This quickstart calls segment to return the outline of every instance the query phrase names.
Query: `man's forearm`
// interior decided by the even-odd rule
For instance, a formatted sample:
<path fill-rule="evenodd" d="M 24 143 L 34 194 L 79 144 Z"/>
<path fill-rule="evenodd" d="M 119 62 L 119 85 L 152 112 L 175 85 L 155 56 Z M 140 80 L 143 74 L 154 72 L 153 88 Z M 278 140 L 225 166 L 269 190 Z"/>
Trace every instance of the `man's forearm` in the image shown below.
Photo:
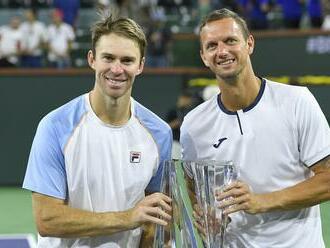
<path fill-rule="evenodd" d="M 152 247 L 153 245 L 154 238 L 155 234 L 156 225 L 154 224 L 146 224 L 142 226 L 143 230 L 143 231 L 140 242 L 140 248 L 145 248 Z"/>
<path fill-rule="evenodd" d="M 312 206 L 328 200 L 330 200 L 330 165 L 329 158 L 325 158 L 311 168 L 314 173 L 314 176 L 293 186 L 277 191 L 266 193 L 257 194 L 252 192 L 248 184 L 240 181 L 235 182 L 228 186 L 224 191 L 217 196 L 217 200 L 221 201 L 220 208 L 226 208 L 223 213 L 228 214 L 243 210 L 250 214 L 254 214 L 280 210 L 291 210 L 304 208 Z M 226 198 L 230 200 L 224 201 L 221 200 L 226 199 Z"/>
<path fill-rule="evenodd" d="M 104 235 L 110 235 L 114 233 L 135 228 L 130 221 L 131 217 L 131 212 L 129 211 L 116 212 L 96 213 L 73 208 L 61 203 L 59 200 L 55 200 L 56 206 L 47 204 L 48 199 L 37 199 L 37 206 L 34 207 L 34 212 L 36 219 L 38 230 L 41 236 L 46 236 L 70 238 L 77 237 L 88 237 Z M 34 199 L 39 197 L 41 196 L 34 196 Z"/>

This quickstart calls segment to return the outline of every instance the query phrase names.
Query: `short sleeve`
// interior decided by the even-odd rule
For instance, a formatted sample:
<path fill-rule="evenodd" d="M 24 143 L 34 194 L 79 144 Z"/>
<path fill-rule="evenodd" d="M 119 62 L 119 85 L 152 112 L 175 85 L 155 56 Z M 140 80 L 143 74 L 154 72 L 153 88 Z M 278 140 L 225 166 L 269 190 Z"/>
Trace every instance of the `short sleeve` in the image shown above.
<path fill-rule="evenodd" d="M 182 149 L 182 160 L 185 161 L 197 161 L 198 155 L 197 150 L 195 147 L 193 140 L 188 132 L 186 128 L 186 122 L 183 122 L 183 123 L 180 130 L 180 142 Z M 190 163 L 184 163 L 184 168 L 186 175 L 188 175 L 191 179 L 193 176 L 193 170 Z"/>
<path fill-rule="evenodd" d="M 66 199 L 67 190 L 66 175 L 64 161 L 64 157 L 56 131 L 56 126 L 50 119 L 44 118 L 40 123 L 37 129 L 33 142 L 29 158 L 26 172 L 23 184 L 23 188 L 36 192 L 61 199 Z"/>
<path fill-rule="evenodd" d="M 295 110 L 298 132 L 298 143 L 300 155 L 300 159 L 303 163 L 309 167 L 321 160 L 330 154 L 330 132 L 329 125 L 318 103 L 312 94 L 307 88 L 303 88 L 303 89 L 297 103 Z"/>
<path fill-rule="evenodd" d="M 67 25 L 66 28 L 67 39 L 70 41 L 73 41 L 75 39 L 75 35 L 73 30 L 71 26 L 69 25 Z"/>
<path fill-rule="evenodd" d="M 160 190 L 161 183 L 164 165 L 164 162 L 171 159 L 172 142 L 172 140 L 173 142 L 171 129 L 168 129 L 167 135 L 165 137 L 162 144 L 160 144 L 160 159 L 157 171 L 155 175 L 153 176 L 146 189 L 146 191 L 150 193 L 155 192 L 159 192 Z"/>
<path fill-rule="evenodd" d="M 193 161 L 197 160 L 198 154 L 193 141 L 185 126 L 185 122 L 183 122 L 183 123 L 180 130 L 180 143 L 182 147 L 182 159 L 186 161 Z"/>

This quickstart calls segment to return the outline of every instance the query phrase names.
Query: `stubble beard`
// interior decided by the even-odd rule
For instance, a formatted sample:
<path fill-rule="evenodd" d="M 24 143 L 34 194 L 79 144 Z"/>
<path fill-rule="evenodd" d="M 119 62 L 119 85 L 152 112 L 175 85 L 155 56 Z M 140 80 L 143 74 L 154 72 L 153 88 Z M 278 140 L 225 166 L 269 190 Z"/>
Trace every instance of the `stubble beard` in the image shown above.
<path fill-rule="evenodd" d="M 216 75 L 216 78 L 221 81 L 225 82 L 230 85 L 234 85 L 237 81 L 241 72 L 242 71 L 235 71 L 229 74 L 225 74 L 221 73 Z"/>

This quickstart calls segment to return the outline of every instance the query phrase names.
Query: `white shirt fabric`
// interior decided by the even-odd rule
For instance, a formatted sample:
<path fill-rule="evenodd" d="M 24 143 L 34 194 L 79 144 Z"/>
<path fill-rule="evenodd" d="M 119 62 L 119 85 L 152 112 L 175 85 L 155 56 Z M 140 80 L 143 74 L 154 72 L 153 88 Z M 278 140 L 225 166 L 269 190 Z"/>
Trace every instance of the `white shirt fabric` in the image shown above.
<path fill-rule="evenodd" d="M 48 59 L 51 61 L 56 61 L 58 57 L 58 55 L 60 55 L 64 57 L 68 57 L 69 46 L 69 42 L 74 40 L 75 39 L 75 35 L 73 29 L 69 24 L 63 23 L 61 25 L 57 27 L 56 25 L 52 24 L 48 27 L 48 39 L 50 52 L 48 54 Z"/>
<path fill-rule="evenodd" d="M 14 29 L 9 26 L 4 26 L 0 28 L 0 38 L 1 36 L 0 43 L 0 57 L 3 58 L 3 57 L 7 58 L 9 62 L 13 64 L 17 64 L 18 62 L 18 54 L 22 43 L 23 35 L 20 28 L 16 29 Z"/>
<path fill-rule="evenodd" d="M 21 27 L 20 27 L 23 34 L 22 49 L 28 51 L 28 55 L 37 56 L 43 55 L 42 54 L 41 44 L 47 40 L 47 30 L 45 26 L 42 22 L 38 21 L 31 22 L 25 21 L 27 22 L 22 23 Z"/>
<path fill-rule="evenodd" d="M 259 93 L 254 103 L 247 108 L 236 112 L 228 111 L 221 102 L 220 97 L 216 96 L 198 106 L 187 115 L 182 124 L 180 141 L 183 148 L 183 160 L 218 160 L 223 161 L 232 160 L 238 169 L 240 180 L 244 181 L 249 184 L 255 193 L 265 193 L 280 190 L 294 185 L 312 176 L 310 167 L 330 154 L 330 132 L 328 123 L 316 100 L 306 87 L 291 86 L 263 80 Z M 293 211 L 282 211 L 251 215 L 247 214 L 242 211 L 231 215 L 232 220 L 227 229 L 227 246 L 239 248 L 247 247 L 256 248 L 274 247 L 289 248 L 299 248 L 303 247 L 324 248 L 319 207 L 317 205 L 312 207 Z"/>
<path fill-rule="evenodd" d="M 42 119 L 38 127 L 32 146 L 24 181 L 23 188 L 46 195 L 61 199 L 66 199 L 70 207 L 96 212 L 123 211 L 131 208 L 144 197 L 145 190 L 151 192 L 159 191 L 163 165 L 163 161 L 170 159 L 171 153 L 172 134 L 170 127 L 157 116 L 131 98 L 131 107 L 132 115 L 128 123 L 120 127 L 108 125 L 100 120 L 93 111 L 89 103 L 88 94 L 84 94 L 52 112 Z M 103 248 L 113 248 L 122 247 L 131 248 L 139 246 L 141 231 L 138 227 L 134 230 L 121 232 L 113 235 L 90 238 L 83 238 L 73 239 L 44 237 L 38 236 L 38 248 L 94 247 Z"/>

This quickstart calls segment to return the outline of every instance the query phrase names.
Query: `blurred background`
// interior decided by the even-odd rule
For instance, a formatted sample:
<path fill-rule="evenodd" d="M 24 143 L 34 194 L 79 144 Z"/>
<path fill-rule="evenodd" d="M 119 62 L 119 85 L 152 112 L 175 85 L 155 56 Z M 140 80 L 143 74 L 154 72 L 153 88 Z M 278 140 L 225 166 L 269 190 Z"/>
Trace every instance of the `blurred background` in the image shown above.
<path fill-rule="evenodd" d="M 112 10 L 136 20 L 144 29 L 148 39 L 145 72 L 136 79 L 133 92 L 134 98 L 152 110 L 169 123 L 174 132 L 174 140 L 178 139 L 180 126 L 184 115 L 192 108 L 217 93 L 216 82 L 211 72 L 204 67 L 199 56 L 198 23 L 211 10 L 223 7 L 236 11 L 246 18 L 256 40 L 256 46 L 252 59 L 256 75 L 283 83 L 307 86 L 315 96 L 328 120 L 330 120 L 330 0 L 130 0 L 0 0 L 0 101 L 2 109 L 0 136 L 0 152 L 1 162 L 0 183 L 0 234 L 13 233 L 36 233 L 32 218 L 30 193 L 20 189 L 22 182 L 31 145 L 38 122 L 48 112 L 73 98 L 90 90 L 94 84 L 94 74 L 87 66 L 86 56 L 91 44 L 90 25 L 98 19 L 98 12 Z M 330 248 L 330 204 L 322 204 L 324 235 Z"/>

